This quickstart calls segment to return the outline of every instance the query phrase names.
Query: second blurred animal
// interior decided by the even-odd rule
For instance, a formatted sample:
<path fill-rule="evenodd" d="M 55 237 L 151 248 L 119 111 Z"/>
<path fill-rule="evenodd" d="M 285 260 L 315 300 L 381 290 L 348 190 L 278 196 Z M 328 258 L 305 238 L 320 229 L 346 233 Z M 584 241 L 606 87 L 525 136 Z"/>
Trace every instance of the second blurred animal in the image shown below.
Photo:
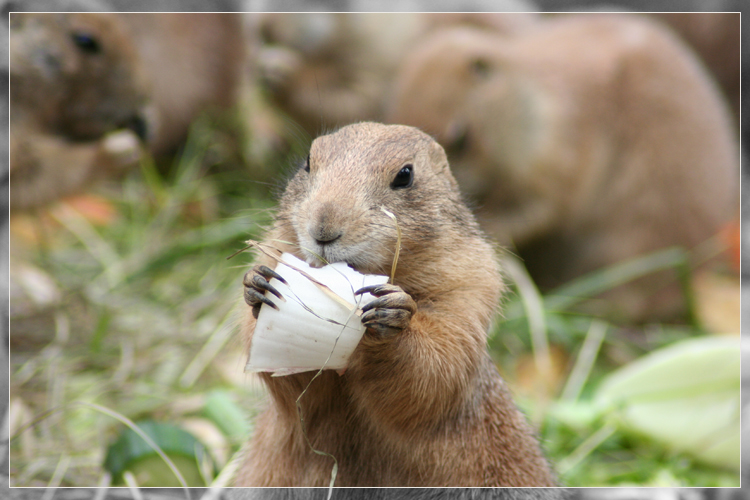
<path fill-rule="evenodd" d="M 175 152 L 186 138 L 191 124 L 203 113 L 210 110 L 227 110 L 236 103 L 247 68 L 245 35 L 242 16 L 237 14 L 203 14 L 55 13 L 41 14 L 20 13 L 12 15 L 10 35 L 11 127 L 11 205 L 13 209 L 28 209 L 77 192 L 94 180 L 134 165 L 140 159 L 143 145 L 157 157 Z"/>
<path fill-rule="evenodd" d="M 138 57 L 129 41 L 129 36 L 113 18 L 105 14 L 83 13 L 65 13 L 45 14 L 15 13 L 10 16 L 9 72 L 11 105 L 10 110 L 10 204 L 13 209 L 33 207 L 72 193 L 102 174 L 131 164 L 139 155 L 139 140 L 145 139 L 149 131 L 147 106 L 148 80 L 139 63 Z M 116 130 L 122 131 L 117 137 L 100 140 L 104 135 Z"/>
<path fill-rule="evenodd" d="M 404 60 L 388 121 L 409 124 L 433 134 L 447 149 L 460 184 L 481 206 L 478 216 L 485 229 L 506 244 L 515 244 L 537 282 L 548 290 L 586 272 L 673 245 L 692 248 L 711 237 L 737 212 L 739 151 L 726 106 L 706 72 L 682 42 L 657 23 L 628 14 L 560 15 L 527 34 L 508 40 L 486 32 L 465 29 L 445 30 L 426 40 Z M 640 321 L 674 318 L 684 311 L 678 287 L 659 274 L 611 292 L 608 312 L 612 318 Z"/>

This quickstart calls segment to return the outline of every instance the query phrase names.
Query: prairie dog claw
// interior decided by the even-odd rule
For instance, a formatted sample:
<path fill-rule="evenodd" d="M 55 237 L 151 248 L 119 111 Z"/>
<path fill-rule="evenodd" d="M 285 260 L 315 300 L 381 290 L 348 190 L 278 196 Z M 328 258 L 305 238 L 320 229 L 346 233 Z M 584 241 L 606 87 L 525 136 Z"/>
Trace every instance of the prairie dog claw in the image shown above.
<path fill-rule="evenodd" d="M 287 285 L 286 280 L 273 270 L 263 265 L 259 265 L 254 267 L 244 275 L 243 280 L 245 301 L 252 309 L 253 316 L 257 319 L 261 306 L 265 304 L 277 310 L 279 309 L 274 302 L 265 296 L 266 291 L 285 302 L 284 298 L 268 281 L 273 278 Z"/>
<path fill-rule="evenodd" d="M 403 291 L 400 286 L 389 284 L 378 284 L 364 287 L 356 291 L 355 295 L 369 293 L 378 298 L 363 306 L 361 321 L 369 330 L 376 332 L 382 336 L 387 336 L 399 333 L 408 327 L 412 316 L 417 310 L 417 305 L 410 295 Z"/>

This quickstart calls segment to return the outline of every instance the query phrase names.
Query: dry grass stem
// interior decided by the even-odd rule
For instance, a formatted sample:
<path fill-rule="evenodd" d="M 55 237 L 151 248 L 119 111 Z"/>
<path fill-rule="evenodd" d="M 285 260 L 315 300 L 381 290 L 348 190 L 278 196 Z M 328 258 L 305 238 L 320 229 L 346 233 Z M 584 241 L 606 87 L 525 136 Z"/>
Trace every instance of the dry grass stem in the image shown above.
<path fill-rule="evenodd" d="M 549 346 L 543 301 L 540 293 L 526 270 L 515 258 L 505 254 L 502 258 L 502 266 L 504 270 L 516 284 L 528 322 L 535 364 L 538 371 L 545 382 L 551 380 L 552 364 Z"/>
<path fill-rule="evenodd" d="M 396 217 L 394 214 L 382 207 L 380 207 L 381 211 L 393 220 L 397 231 L 397 239 L 396 248 L 394 253 L 394 257 L 390 277 L 390 283 L 393 284 L 394 282 L 396 269 L 397 267 L 401 246 L 402 233 Z"/>
<path fill-rule="evenodd" d="M 600 320 L 594 319 L 588 331 L 583 345 L 580 350 L 574 366 L 569 376 L 560 398 L 563 400 L 576 401 L 579 396 L 594 364 L 607 330 L 607 324 Z"/>
<path fill-rule="evenodd" d="M 238 303 L 233 306 L 214 330 L 209 338 L 185 369 L 179 379 L 179 387 L 188 388 L 192 387 L 211 362 L 229 340 L 237 322 L 241 305 Z"/>
<path fill-rule="evenodd" d="M 573 469 L 577 465 L 582 461 L 607 439 L 617 431 L 615 424 L 607 423 L 590 436 L 583 442 L 572 452 L 566 457 L 558 462 L 557 469 L 560 475 L 563 476 Z"/>

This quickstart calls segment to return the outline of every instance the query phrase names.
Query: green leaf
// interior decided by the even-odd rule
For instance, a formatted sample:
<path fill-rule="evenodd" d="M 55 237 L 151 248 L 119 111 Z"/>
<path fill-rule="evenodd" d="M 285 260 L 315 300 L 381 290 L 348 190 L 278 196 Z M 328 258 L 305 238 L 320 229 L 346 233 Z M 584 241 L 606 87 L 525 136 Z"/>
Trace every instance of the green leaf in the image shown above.
<path fill-rule="evenodd" d="M 249 427 L 248 421 L 244 411 L 240 408 L 226 391 L 217 390 L 210 393 L 207 397 L 203 411 L 207 418 L 214 422 L 224 435 L 228 437 L 233 444 L 238 444 L 244 442 L 247 438 Z"/>
<path fill-rule="evenodd" d="M 690 339 L 653 352 L 618 370 L 604 379 L 594 397 L 594 402 L 603 409 L 615 412 L 618 422 L 625 428 L 651 437 L 665 444 L 674 451 L 686 452 L 707 464 L 740 470 L 740 341 L 738 337 L 715 336 Z"/>
<path fill-rule="evenodd" d="M 671 247 L 656 252 L 619 262 L 610 266 L 593 271 L 569 282 L 550 292 L 545 297 L 545 307 L 549 310 L 566 310 L 582 300 L 612 289 L 618 286 L 659 271 L 673 268 L 679 270 L 687 265 L 687 253 L 679 247 Z"/>
<path fill-rule="evenodd" d="M 601 416 L 602 412 L 601 408 L 589 401 L 580 401 L 558 400 L 550 407 L 549 416 L 553 417 L 569 427 L 581 431 L 589 430 Z"/>
<path fill-rule="evenodd" d="M 125 428 L 118 438 L 108 449 L 103 467 L 112 474 L 114 484 L 122 484 L 124 472 L 129 471 L 134 473 L 140 487 L 175 487 L 181 485 L 166 463 L 157 454 L 155 450 L 130 428 Z M 200 469 L 202 464 L 209 463 L 212 476 L 216 473 L 214 465 L 204 446 L 193 435 L 174 425 L 147 420 L 135 423 L 139 428 L 154 441 L 174 463 L 182 474 L 189 487 L 207 486 Z"/>

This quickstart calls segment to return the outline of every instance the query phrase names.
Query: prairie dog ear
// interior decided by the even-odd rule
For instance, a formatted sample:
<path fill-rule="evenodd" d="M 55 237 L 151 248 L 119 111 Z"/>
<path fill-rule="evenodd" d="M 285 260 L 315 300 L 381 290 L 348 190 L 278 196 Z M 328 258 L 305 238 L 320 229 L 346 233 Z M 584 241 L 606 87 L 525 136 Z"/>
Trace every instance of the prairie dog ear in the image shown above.
<path fill-rule="evenodd" d="M 435 165 L 436 172 L 441 172 L 445 169 L 449 169 L 449 165 L 448 163 L 447 156 L 444 149 L 438 142 L 433 140 L 429 146 L 429 153 L 428 153 L 431 164 Z"/>
<path fill-rule="evenodd" d="M 457 182 L 453 176 L 447 158 L 444 148 L 440 144 L 435 141 L 432 141 L 429 147 L 429 152 L 428 154 L 431 164 L 435 166 L 435 173 L 443 176 L 448 182 L 451 188 L 458 191 L 459 187 Z"/>

